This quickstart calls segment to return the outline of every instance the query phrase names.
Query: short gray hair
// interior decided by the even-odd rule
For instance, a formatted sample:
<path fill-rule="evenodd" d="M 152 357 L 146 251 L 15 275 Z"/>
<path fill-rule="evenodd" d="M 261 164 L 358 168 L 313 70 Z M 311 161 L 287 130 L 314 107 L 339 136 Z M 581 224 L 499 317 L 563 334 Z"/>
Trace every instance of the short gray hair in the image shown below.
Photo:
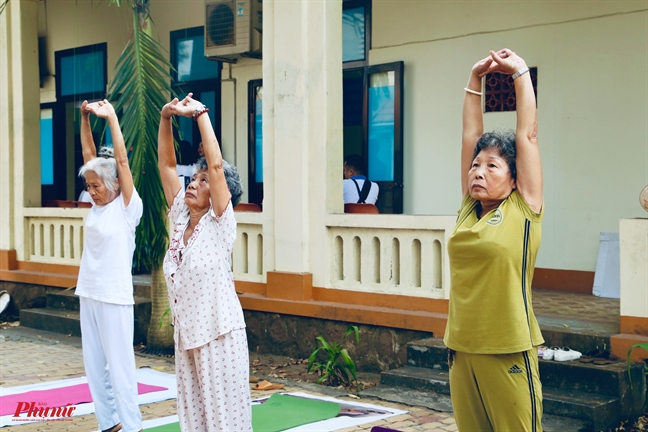
<path fill-rule="evenodd" d="M 105 147 L 100 147 L 98 151 L 99 156 L 92 159 L 79 169 L 79 177 L 85 178 L 86 173 L 89 171 L 95 172 L 102 180 L 109 191 L 115 193 L 118 188 L 115 181 L 118 177 L 115 158 L 109 156 L 113 154 L 112 149 Z"/>
<path fill-rule="evenodd" d="M 233 208 L 234 207 L 239 204 L 243 190 L 241 179 L 236 166 L 229 163 L 223 159 L 223 169 L 228 188 L 232 196 L 231 200 Z M 193 171 L 194 175 L 198 172 L 203 170 L 207 170 L 208 166 L 205 158 L 201 157 L 194 165 Z"/>

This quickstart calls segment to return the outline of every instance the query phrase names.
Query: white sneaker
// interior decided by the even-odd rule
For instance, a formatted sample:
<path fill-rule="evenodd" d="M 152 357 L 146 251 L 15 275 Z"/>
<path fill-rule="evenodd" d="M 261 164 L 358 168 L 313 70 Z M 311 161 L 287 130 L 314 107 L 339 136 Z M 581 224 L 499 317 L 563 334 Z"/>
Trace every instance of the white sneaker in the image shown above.
<path fill-rule="evenodd" d="M 555 357 L 555 353 L 561 348 L 556 347 L 552 347 L 545 350 L 544 349 L 543 355 L 543 359 L 546 360 L 553 360 Z"/>
<path fill-rule="evenodd" d="M 568 361 L 575 360 L 579 359 L 582 355 L 582 353 L 571 349 L 565 346 L 562 350 L 559 350 L 554 353 L 554 360 L 559 361 Z"/>

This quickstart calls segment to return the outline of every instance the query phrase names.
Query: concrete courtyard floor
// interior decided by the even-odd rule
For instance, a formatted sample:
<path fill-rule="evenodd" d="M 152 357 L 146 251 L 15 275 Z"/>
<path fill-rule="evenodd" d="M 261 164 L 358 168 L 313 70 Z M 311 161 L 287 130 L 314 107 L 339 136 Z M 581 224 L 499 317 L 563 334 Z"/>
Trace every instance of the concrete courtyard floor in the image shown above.
<path fill-rule="evenodd" d="M 0 385 L 5 388 L 78 377 L 84 375 L 80 338 L 72 337 L 18 326 L 0 329 Z M 298 391 L 323 396 L 331 396 L 351 402 L 363 402 L 407 411 L 409 413 L 355 427 L 341 430 L 345 432 L 356 431 L 369 431 L 372 427 L 377 425 L 406 432 L 441 431 L 456 431 L 457 427 L 451 413 L 432 410 L 421 406 L 412 406 L 387 400 L 368 397 L 364 397 L 359 400 L 350 398 L 340 391 L 315 384 L 273 379 L 285 384 L 284 392 Z M 45 432 L 78 431 L 96 431 L 98 427 L 94 414 L 74 417 L 72 421 L 35 423 L 7 427 L 2 430 L 21 432 L 41 431 Z M 163 372 L 174 373 L 174 359 L 170 358 L 136 353 L 137 368 L 147 367 Z M 176 399 L 140 406 L 143 419 L 148 420 L 176 414 Z M 274 392 L 250 390 L 252 399 L 264 397 Z"/>

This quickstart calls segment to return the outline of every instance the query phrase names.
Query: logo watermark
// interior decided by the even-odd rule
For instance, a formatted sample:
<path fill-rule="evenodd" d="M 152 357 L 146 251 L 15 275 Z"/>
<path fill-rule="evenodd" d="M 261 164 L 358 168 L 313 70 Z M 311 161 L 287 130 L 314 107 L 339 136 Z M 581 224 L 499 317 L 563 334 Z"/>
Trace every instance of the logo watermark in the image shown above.
<path fill-rule="evenodd" d="M 55 421 L 72 421 L 72 416 L 77 406 L 69 405 L 61 407 L 48 407 L 46 402 L 35 402 L 18 402 L 14 413 L 12 417 L 12 422 L 32 422 Z"/>

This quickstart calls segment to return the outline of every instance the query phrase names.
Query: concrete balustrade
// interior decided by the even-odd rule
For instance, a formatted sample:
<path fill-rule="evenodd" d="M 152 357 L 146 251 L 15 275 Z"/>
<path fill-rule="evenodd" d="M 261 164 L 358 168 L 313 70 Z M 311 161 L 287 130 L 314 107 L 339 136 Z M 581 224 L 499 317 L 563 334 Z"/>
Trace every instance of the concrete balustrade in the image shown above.
<path fill-rule="evenodd" d="M 447 242 L 457 218 L 450 216 L 365 215 L 346 215 L 329 215 L 327 223 L 330 259 L 330 280 L 328 287 L 367 292 L 445 299 L 449 299 L 450 280 L 447 253 Z"/>
<path fill-rule="evenodd" d="M 25 261 L 53 264 L 79 265 L 84 243 L 84 221 L 90 209 L 46 208 L 24 208 L 25 243 Z"/>
<path fill-rule="evenodd" d="M 265 282 L 266 277 L 264 271 L 263 248 L 263 234 L 262 213 L 240 212 L 236 212 L 237 228 L 237 236 L 232 256 L 233 271 L 235 280 L 250 282 Z"/>

